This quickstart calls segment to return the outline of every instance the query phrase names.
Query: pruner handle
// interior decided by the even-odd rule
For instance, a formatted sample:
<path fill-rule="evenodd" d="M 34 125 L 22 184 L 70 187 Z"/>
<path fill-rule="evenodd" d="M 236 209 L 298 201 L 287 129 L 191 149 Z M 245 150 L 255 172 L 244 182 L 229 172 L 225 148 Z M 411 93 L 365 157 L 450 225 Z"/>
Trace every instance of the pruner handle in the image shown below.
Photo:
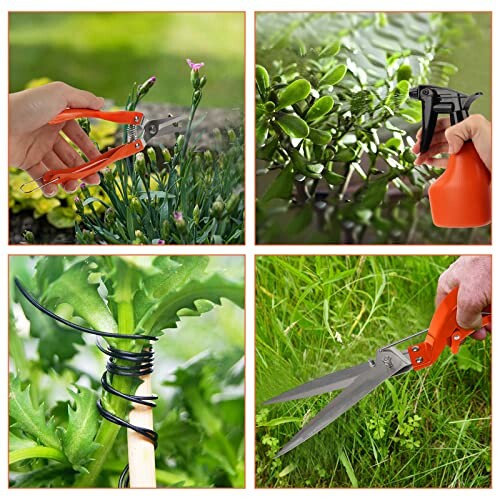
<path fill-rule="evenodd" d="M 97 118 L 108 121 L 123 124 L 140 125 L 142 122 L 144 117 L 143 113 L 136 111 L 104 111 L 82 108 L 68 108 L 63 111 L 54 117 L 54 118 L 48 122 L 53 125 L 80 118 Z"/>
<path fill-rule="evenodd" d="M 419 370 L 427 367 L 433 364 L 439 357 L 446 346 L 450 347 L 453 354 L 457 354 L 462 341 L 476 331 L 475 329 L 464 329 L 459 326 L 456 319 L 457 305 L 458 287 L 452 290 L 439 305 L 434 314 L 429 327 L 428 333 L 423 343 L 410 346 L 408 349 L 409 356 L 414 370 Z M 482 319 L 482 327 L 491 323 L 491 315 L 485 315 Z"/>
<path fill-rule="evenodd" d="M 88 162 L 78 166 L 64 169 L 50 170 L 43 175 L 43 185 L 50 184 L 63 184 L 70 180 L 74 180 L 83 179 L 94 173 L 98 172 L 107 166 L 117 161 L 133 155 L 143 150 L 145 146 L 145 142 L 141 139 L 110 149 L 105 153 Z"/>

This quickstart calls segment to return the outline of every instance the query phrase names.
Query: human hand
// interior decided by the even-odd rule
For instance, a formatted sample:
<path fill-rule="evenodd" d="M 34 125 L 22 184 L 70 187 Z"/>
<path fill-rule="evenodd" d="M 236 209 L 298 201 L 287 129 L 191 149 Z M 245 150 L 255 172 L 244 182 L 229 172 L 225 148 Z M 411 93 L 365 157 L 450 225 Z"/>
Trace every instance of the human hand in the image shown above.
<path fill-rule="evenodd" d="M 478 330 L 471 336 L 479 340 L 484 340 L 490 327 L 481 327 L 482 318 L 481 313 L 487 306 L 491 305 L 492 279 L 491 256 L 461 256 L 439 277 L 435 302 L 437 307 L 450 291 L 458 285 L 457 310 L 457 322 L 460 327 L 467 329 L 474 329 Z"/>
<path fill-rule="evenodd" d="M 40 178 L 49 170 L 73 167 L 83 164 L 84 160 L 62 136 L 60 132 L 64 133 L 90 160 L 96 158 L 100 153 L 93 143 L 75 120 L 51 126 L 49 121 L 66 108 L 79 108 L 102 109 L 105 100 L 88 92 L 74 88 L 62 82 L 54 82 L 43 86 L 9 95 L 9 166 L 21 168 L 28 172 L 33 179 Z M 59 187 L 55 184 L 50 184 L 42 188 L 44 195 L 50 197 L 56 195 Z M 74 192 L 78 187 L 78 181 L 72 180 L 64 183 L 63 188 L 68 192 Z M 84 179 L 85 183 L 94 185 L 100 182 L 99 174 L 93 174 Z M 37 181 L 40 187 L 41 182 Z"/>
<path fill-rule="evenodd" d="M 475 114 L 456 124 L 451 127 L 449 118 L 438 119 L 435 130 L 428 152 L 419 154 L 421 144 L 422 128 L 417 133 L 417 143 L 412 147 L 413 152 L 419 155 L 415 161 L 415 165 L 424 164 L 442 168 L 447 167 L 448 159 L 444 158 L 433 158 L 440 153 L 456 154 L 460 151 L 465 141 L 472 140 L 475 148 L 482 161 L 491 172 L 492 162 L 492 137 L 491 124 L 486 118 L 479 114 Z"/>

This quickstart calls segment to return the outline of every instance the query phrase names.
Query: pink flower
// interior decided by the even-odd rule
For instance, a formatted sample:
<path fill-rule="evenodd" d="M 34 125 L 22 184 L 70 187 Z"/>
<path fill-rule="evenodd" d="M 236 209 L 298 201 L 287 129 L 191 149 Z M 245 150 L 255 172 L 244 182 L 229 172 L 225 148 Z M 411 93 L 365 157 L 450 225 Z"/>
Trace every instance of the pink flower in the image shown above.
<path fill-rule="evenodd" d="M 85 189 L 86 187 L 86 183 L 82 182 L 80 185 L 81 190 L 82 189 Z"/>
<path fill-rule="evenodd" d="M 205 64 L 204 62 L 197 63 L 193 63 L 190 59 L 186 59 L 187 63 L 194 72 L 198 72 Z"/>
<path fill-rule="evenodd" d="M 165 241 L 161 239 L 160 238 L 157 242 L 158 245 L 165 245 Z"/>
<path fill-rule="evenodd" d="M 76 204 L 80 202 L 80 198 L 77 196 L 75 196 L 74 199 L 75 204 Z"/>
<path fill-rule="evenodd" d="M 178 211 L 175 211 L 173 215 L 174 220 L 177 222 L 179 222 L 183 221 L 183 216 L 182 212 Z"/>

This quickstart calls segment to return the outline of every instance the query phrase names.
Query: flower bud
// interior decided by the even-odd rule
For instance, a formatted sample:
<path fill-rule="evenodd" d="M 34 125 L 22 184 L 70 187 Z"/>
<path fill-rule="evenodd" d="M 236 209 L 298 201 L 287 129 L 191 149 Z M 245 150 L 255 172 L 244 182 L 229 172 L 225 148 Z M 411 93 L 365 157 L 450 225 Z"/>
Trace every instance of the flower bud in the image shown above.
<path fill-rule="evenodd" d="M 235 208 L 239 205 L 240 197 L 239 193 L 233 192 L 227 202 L 226 207 L 228 214 L 232 213 Z"/>
<path fill-rule="evenodd" d="M 217 217 L 215 218 L 220 219 L 223 213 L 225 207 L 225 203 L 219 195 L 216 200 L 216 201 L 213 202 L 210 212 L 212 216 Z"/>
<path fill-rule="evenodd" d="M 154 148 L 152 147 L 150 147 L 147 149 L 147 153 L 152 166 L 156 166 L 156 162 L 157 160 L 156 156 L 156 152 Z"/>
<path fill-rule="evenodd" d="M 207 81 L 207 77 L 205 76 L 204 76 L 200 79 L 199 88 L 201 89 L 206 85 Z"/>
<path fill-rule="evenodd" d="M 104 221 L 106 224 L 106 225 L 110 226 L 115 222 L 116 218 L 116 214 L 114 209 L 110 207 L 107 209 L 106 209 L 104 217 Z"/>
<path fill-rule="evenodd" d="M 190 74 L 190 79 L 193 89 L 199 89 L 200 85 L 200 79 L 198 71 L 196 71 L 193 69 Z"/>
<path fill-rule="evenodd" d="M 231 143 L 237 142 L 236 141 L 236 135 L 235 131 L 231 128 L 230 127 L 227 131 L 228 137 Z"/>
<path fill-rule="evenodd" d="M 204 155 L 205 159 L 208 164 L 212 164 L 213 162 L 213 158 L 212 154 L 210 150 L 206 150 L 204 153 Z"/>
<path fill-rule="evenodd" d="M 84 209 L 83 204 L 80 198 L 81 197 L 75 196 L 74 199 L 75 206 L 77 214 L 81 216 L 83 215 Z"/>
<path fill-rule="evenodd" d="M 106 167 L 103 172 L 104 174 L 104 181 L 108 184 L 112 184 L 114 181 L 114 172 L 108 167 Z"/>
<path fill-rule="evenodd" d="M 85 229 L 82 232 L 82 239 L 84 244 L 94 244 L 95 242 L 95 235 L 94 231 L 90 231 Z"/>
<path fill-rule="evenodd" d="M 141 215 L 143 212 L 143 208 L 140 201 L 137 197 L 136 198 L 135 196 L 130 199 L 130 205 L 133 210 L 137 213 Z"/>
<path fill-rule="evenodd" d="M 137 100 L 139 100 L 146 95 L 155 83 L 156 81 L 156 77 L 152 76 L 142 84 L 138 86 L 137 95 Z"/>
<path fill-rule="evenodd" d="M 200 209 L 198 204 L 196 204 L 193 210 L 193 220 L 196 225 L 198 225 L 200 217 Z"/>
<path fill-rule="evenodd" d="M 181 134 L 177 137 L 176 146 L 178 149 L 178 151 L 181 151 L 184 146 L 185 140 L 185 136 Z"/>
<path fill-rule="evenodd" d="M 175 225 L 181 234 L 185 231 L 186 227 L 186 223 L 183 217 L 183 213 L 179 211 L 175 211 L 173 215 Z"/>
<path fill-rule="evenodd" d="M 167 148 L 163 148 L 162 150 L 162 154 L 165 162 L 168 163 L 171 161 L 171 155 L 168 149 Z"/>
<path fill-rule="evenodd" d="M 35 242 L 34 233 L 28 230 L 25 230 L 22 234 L 23 237 L 27 244 L 34 244 Z"/>
<path fill-rule="evenodd" d="M 139 175 L 144 176 L 146 169 L 146 164 L 144 154 L 140 151 L 135 157 L 135 169 Z"/>
<path fill-rule="evenodd" d="M 194 94 L 193 92 L 192 105 L 196 108 L 201 100 L 202 96 L 202 94 L 201 90 L 195 90 Z"/>

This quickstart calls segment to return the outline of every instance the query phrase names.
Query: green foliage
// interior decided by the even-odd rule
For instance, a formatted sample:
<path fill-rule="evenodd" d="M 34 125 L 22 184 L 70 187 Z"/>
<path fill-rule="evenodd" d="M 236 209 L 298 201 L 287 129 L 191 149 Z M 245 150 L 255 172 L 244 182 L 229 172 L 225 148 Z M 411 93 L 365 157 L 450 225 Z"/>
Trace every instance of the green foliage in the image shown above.
<path fill-rule="evenodd" d="M 364 362 L 372 357 L 377 349 L 426 327 L 432 318 L 437 278 L 455 259 L 450 257 L 418 256 L 337 257 L 325 256 L 265 257 L 256 259 L 256 487 L 396 487 L 486 487 L 490 486 L 491 434 L 491 341 L 481 342 L 468 339 L 455 357 L 447 348 L 433 367 L 391 379 L 314 437 L 285 455 L 275 459 L 276 452 L 308 421 L 336 396 L 338 392 L 280 404 L 262 406 L 262 402 L 300 384 L 334 371 Z M 466 357 L 482 367 L 480 372 L 463 367 L 464 348 Z"/>
<path fill-rule="evenodd" d="M 243 186 L 244 173 L 243 146 L 243 132 L 236 134 L 232 129 L 228 130 L 226 141 L 219 132 L 219 146 L 225 152 L 207 151 L 203 153 L 196 152 L 189 145 L 195 114 L 202 97 L 202 90 L 206 82 L 206 77 L 199 78 L 197 72 L 193 72 L 196 76 L 192 81 L 193 88 L 191 108 L 186 133 L 179 136 L 171 154 L 167 149 L 149 148 L 146 154 L 141 153 L 116 163 L 112 170 L 108 169 L 101 175 L 101 188 L 106 197 L 95 196 L 85 185 L 77 201 L 76 209 L 81 218 L 81 227 L 77 228 L 76 238 L 79 243 L 146 244 L 205 244 L 242 243 L 244 235 L 243 227 L 244 211 Z M 143 85 L 135 85 L 125 108 L 132 111 L 152 87 Z"/>
<path fill-rule="evenodd" d="M 94 372 L 92 358 L 98 356 L 99 365 L 104 361 L 93 343 L 87 346 L 81 335 L 50 320 L 34 310 L 12 286 L 12 314 L 10 334 L 10 354 L 13 373 L 10 386 L 10 405 L 11 432 L 9 442 L 12 483 L 15 487 L 56 486 L 114 486 L 126 459 L 125 432 L 119 433 L 119 427 L 101 418 L 95 406 L 100 388 L 100 373 Z M 49 308 L 71 321 L 104 331 L 161 335 L 164 329 L 175 329 L 182 318 L 193 319 L 209 312 L 225 298 L 243 308 L 244 287 L 241 279 L 231 279 L 210 264 L 207 257 L 130 257 L 97 256 L 93 257 L 11 257 L 12 277 L 16 276 Z M 155 412 L 155 426 L 162 436 L 176 426 L 187 426 L 194 432 L 184 435 L 169 435 L 167 442 L 159 441 L 158 484 L 174 486 L 243 486 L 243 344 L 226 351 L 206 355 L 206 363 L 198 360 L 198 371 L 179 367 L 175 373 L 175 397 L 170 401 L 160 397 L 159 410 Z M 124 419 L 129 412 L 129 403 L 105 392 L 101 397 L 105 406 Z M 132 393 L 138 381 L 129 377 L 113 376 L 114 384 L 125 393 Z M 111 340 L 113 346 L 126 350 L 136 351 L 142 349 L 144 340 Z M 189 459 L 170 464 L 171 450 L 182 447 L 188 442 Z M 15 317 L 23 312 L 29 322 L 29 337 L 17 330 Z M 39 338 L 37 355 L 31 360 L 24 346 Z M 76 358 L 76 344 L 86 360 L 83 366 Z M 66 400 L 57 400 L 61 393 L 70 393 Z M 204 335 L 214 335 L 207 323 Z M 152 383 L 161 384 L 165 379 L 156 379 L 154 374 Z M 213 433 L 206 422 L 211 422 L 217 432 Z M 189 405 L 189 421 L 184 417 Z M 195 460 L 195 450 L 202 454 Z"/>
<path fill-rule="evenodd" d="M 424 82 L 445 85 L 458 68 L 442 60 L 451 48 L 450 31 L 442 15 L 402 14 L 259 14 L 257 18 L 257 68 L 256 131 L 258 170 L 258 204 L 257 211 L 259 242 L 392 243 L 443 241 L 443 230 L 429 230 L 431 222 L 425 191 L 429 184 L 440 172 L 426 166 L 414 166 L 413 137 L 421 117 L 420 102 L 408 99 L 410 87 Z M 474 238 L 472 232 L 454 232 L 458 242 L 464 240 L 464 234 Z M 311 227 L 312 213 L 319 229 Z M 291 175 L 294 186 L 287 197 Z M 276 174 L 287 169 L 286 176 Z"/>

